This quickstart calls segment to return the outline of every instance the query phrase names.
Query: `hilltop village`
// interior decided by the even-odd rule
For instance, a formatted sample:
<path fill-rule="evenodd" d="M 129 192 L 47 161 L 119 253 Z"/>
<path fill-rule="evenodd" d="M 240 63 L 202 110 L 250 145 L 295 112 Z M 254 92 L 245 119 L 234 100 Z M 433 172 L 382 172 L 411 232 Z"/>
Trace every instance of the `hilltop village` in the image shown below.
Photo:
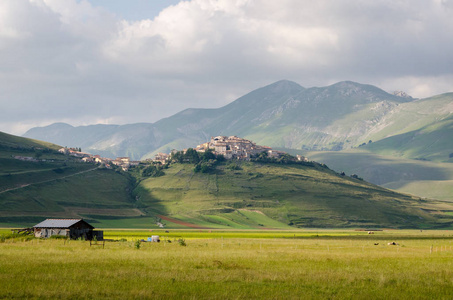
<path fill-rule="evenodd" d="M 286 152 L 274 150 L 271 147 L 258 145 L 252 141 L 234 136 L 217 136 L 212 138 L 209 142 L 201 144 L 192 149 L 198 152 L 203 153 L 209 149 L 216 155 L 221 155 L 226 159 L 249 160 L 253 157 L 261 153 L 265 152 L 269 158 L 278 158 L 287 153 Z M 171 156 L 178 151 L 176 150 L 172 150 L 171 154 L 158 153 L 153 160 L 164 164 L 171 160 Z M 297 154 L 297 160 L 302 161 L 307 161 L 307 158 Z M 182 153 L 186 153 L 188 149 L 184 149 Z"/>
<path fill-rule="evenodd" d="M 286 152 L 274 150 L 271 147 L 258 145 L 252 141 L 235 136 L 218 136 L 212 137 L 210 141 L 199 145 L 192 149 L 198 152 L 202 153 L 209 151 L 216 155 L 221 155 L 226 159 L 250 160 L 252 157 L 265 152 L 268 158 L 278 158 L 286 154 Z M 59 152 L 68 155 L 81 158 L 83 162 L 88 162 L 101 164 L 108 168 L 112 168 L 113 165 L 120 167 L 126 172 L 131 167 L 138 166 L 142 161 L 133 161 L 128 157 L 118 157 L 115 159 L 105 158 L 100 156 L 82 152 L 80 148 L 69 148 L 65 147 L 60 149 Z M 150 161 L 159 163 L 163 165 L 171 161 L 173 155 L 179 151 L 174 149 L 169 153 L 159 153 Z M 296 155 L 297 161 L 308 161 L 307 158 L 300 155 Z M 186 153 L 188 149 L 183 149 L 182 153 Z"/>
<path fill-rule="evenodd" d="M 120 167 L 125 171 L 126 171 L 131 167 L 137 166 L 142 162 L 138 161 L 133 161 L 128 157 L 118 157 L 114 159 L 102 157 L 99 155 L 94 155 L 80 151 L 80 149 L 74 148 L 69 148 L 65 147 L 58 150 L 61 153 L 71 156 L 81 158 L 82 162 L 102 164 L 107 168 L 112 168 L 112 164 L 113 165 Z"/>

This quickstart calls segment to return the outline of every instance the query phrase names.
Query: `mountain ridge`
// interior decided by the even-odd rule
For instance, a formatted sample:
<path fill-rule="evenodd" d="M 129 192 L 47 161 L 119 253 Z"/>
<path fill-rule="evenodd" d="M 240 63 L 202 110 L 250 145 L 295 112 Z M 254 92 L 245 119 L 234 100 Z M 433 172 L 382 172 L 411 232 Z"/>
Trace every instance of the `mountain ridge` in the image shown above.
<path fill-rule="evenodd" d="M 390 94 L 375 86 L 347 81 L 343 81 L 324 87 L 306 88 L 292 81 L 281 80 L 274 83 L 254 90 L 220 108 L 202 109 L 190 108 L 153 123 L 140 123 L 121 125 L 95 125 L 66 128 L 63 134 L 49 134 L 52 128 L 43 127 L 30 129 L 22 136 L 47 140 L 58 144 L 82 147 L 85 151 L 113 158 L 117 156 L 129 156 L 134 159 L 151 158 L 156 152 L 169 152 L 172 148 L 180 149 L 190 147 L 209 140 L 211 136 L 222 135 L 237 135 L 267 146 L 306 150 L 338 150 L 352 148 L 371 140 L 375 141 L 392 136 L 392 130 L 399 134 L 404 132 L 411 120 L 397 120 L 396 116 L 407 107 L 415 107 L 419 100 Z M 445 94 L 434 97 L 453 99 L 453 95 Z M 430 122 L 434 122 L 441 112 L 434 112 Z M 442 111 L 444 103 L 438 107 Z M 401 124 L 400 128 L 396 128 L 396 124 Z M 427 102 L 426 98 L 419 103 Z M 428 121 L 422 125 L 428 125 Z"/>

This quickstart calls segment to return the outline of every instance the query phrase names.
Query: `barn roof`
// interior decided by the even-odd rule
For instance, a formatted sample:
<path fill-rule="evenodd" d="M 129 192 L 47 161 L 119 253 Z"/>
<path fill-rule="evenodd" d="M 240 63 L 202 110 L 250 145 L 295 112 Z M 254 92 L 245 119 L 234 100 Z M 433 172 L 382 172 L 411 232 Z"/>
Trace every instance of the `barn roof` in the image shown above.
<path fill-rule="evenodd" d="M 89 227 L 94 228 L 94 227 L 89 224 L 82 219 L 47 219 L 42 222 L 32 227 L 37 228 L 68 228 L 80 222 L 82 222 L 88 225 Z"/>

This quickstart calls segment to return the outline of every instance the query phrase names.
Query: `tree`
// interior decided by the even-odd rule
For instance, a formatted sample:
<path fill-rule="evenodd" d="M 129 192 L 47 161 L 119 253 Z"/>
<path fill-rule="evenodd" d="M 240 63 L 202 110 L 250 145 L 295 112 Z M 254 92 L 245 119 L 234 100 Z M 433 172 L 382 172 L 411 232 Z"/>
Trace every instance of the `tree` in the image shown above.
<path fill-rule="evenodd" d="M 350 177 L 355 179 L 362 180 L 364 179 L 360 177 L 356 174 L 352 174 L 351 176 L 350 174 Z"/>
<path fill-rule="evenodd" d="M 289 154 L 285 153 L 279 157 L 277 161 L 280 163 L 285 164 L 289 164 L 294 162 L 297 161 L 297 158 Z"/>
<path fill-rule="evenodd" d="M 213 149 L 209 148 L 203 153 L 199 154 L 200 157 L 199 158 L 203 161 L 207 161 L 211 159 L 216 159 L 216 155 L 213 153 Z"/>
<path fill-rule="evenodd" d="M 145 177 L 157 177 L 165 175 L 165 174 L 162 169 L 157 167 L 153 165 L 150 165 L 142 170 L 142 176 Z"/>
<path fill-rule="evenodd" d="M 173 161 L 181 163 L 183 162 L 183 157 L 184 159 L 183 155 L 184 155 L 182 151 L 178 151 L 171 154 L 171 156 L 172 161 Z"/>
<path fill-rule="evenodd" d="M 217 161 L 212 159 L 211 160 L 205 161 L 201 161 L 195 166 L 194 171 L 194 172 L 209 173 L 215 170 Z"/>
<path fill-rule="evenodd" d="M 254 159 L 259 162 L 269 162 L 268 156 L 268 152 L 266 151 L 264 151 L 256 155 Z"/>
<path fill-rule="evenodd" d="M 36 159 L 40 159 L 43 153 L 41 152 L 43 151 L 36 151 L 35 153 L 35 157 Z"/>
<path fill-rule="evenodd" d="M 198 152 L 192 148 L 189 148 L 184 155 L 184 161 L 186 162 L 193 163 L 197 163 L 201 160 L 200 159 L 198 155 Z"/>

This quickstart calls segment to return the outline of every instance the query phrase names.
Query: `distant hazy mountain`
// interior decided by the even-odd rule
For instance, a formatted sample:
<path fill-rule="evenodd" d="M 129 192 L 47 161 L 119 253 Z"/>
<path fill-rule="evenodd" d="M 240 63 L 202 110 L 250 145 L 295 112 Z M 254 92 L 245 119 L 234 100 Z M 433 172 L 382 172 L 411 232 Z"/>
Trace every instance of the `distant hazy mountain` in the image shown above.
<path fill-rule="evenodd" d="M 339 150 L 354 147 L 372 141 L 377 151 L 386 151 L 388 143 L 380 147 L 376 142 L 393 136 L 413 133 L 424 128 L 433 128 L 440 122 L 448 119 L 453 111 L 453 94 L 447 94 L 431 98 L 416 100 L 403 93 L 390 94 L 376 87 L 347 81 L 324 87 L 305 88 L 293 82 L 284 80 L 253 91 L 225 106 L 217 109 L 188 109 L 152 124 L 144 123 L 125 125 L 98 125 L 74 127 L 60 123 L 44 127 L 30 129 L 24 136 L 69 146 L 80 147 L 85 151 L 109 157 L 129 156 L 135 159 L 150 157 L 158 151 L 168 152 L 173 148 L 180 149 L 197 145 L 216 135 L 235 135 L 250 139 L 259 144 L 275 147 L 312 150 Z M 452 133 L 450 127 L 443 128 L 448 134 Z"/>

